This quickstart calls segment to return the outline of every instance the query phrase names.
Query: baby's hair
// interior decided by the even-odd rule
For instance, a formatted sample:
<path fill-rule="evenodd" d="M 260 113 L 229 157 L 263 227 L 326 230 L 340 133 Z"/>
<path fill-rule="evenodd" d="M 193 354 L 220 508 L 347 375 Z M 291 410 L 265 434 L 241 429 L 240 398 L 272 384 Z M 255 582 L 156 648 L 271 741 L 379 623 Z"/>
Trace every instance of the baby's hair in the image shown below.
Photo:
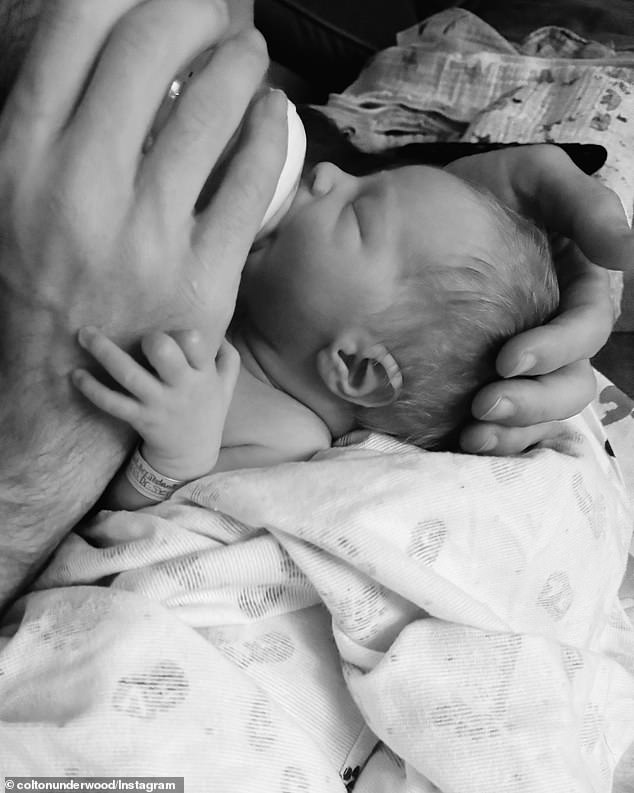
<path fill-rule="evenodd" d="M 549 245 L 545 234 L 535 224 L 501 204 L 488 192 L 475 185 L 469 185 L 480 201 L 484 201 L 492 213 L 498 233 L 499 247 L 492 253 L 491 260 L 465 256 L 463 260 L 435 263 L 426 261 L 414 269 L 416 273 L 405 278 L 399 300 L 375 318 L 372 328 L 400 365 L 404 384 L 394 402 L 383 408 L 358 408 L 357 421 L 365 428 L 389 434 L 427 449 L 455 449 L 461 429 L 470 418 L 472 398 L 484 385 L 497 379 L 495 360 L 500 349 L 507 340 L 521 332 L 549 321 L 557 309 L 559 293 Z"/>

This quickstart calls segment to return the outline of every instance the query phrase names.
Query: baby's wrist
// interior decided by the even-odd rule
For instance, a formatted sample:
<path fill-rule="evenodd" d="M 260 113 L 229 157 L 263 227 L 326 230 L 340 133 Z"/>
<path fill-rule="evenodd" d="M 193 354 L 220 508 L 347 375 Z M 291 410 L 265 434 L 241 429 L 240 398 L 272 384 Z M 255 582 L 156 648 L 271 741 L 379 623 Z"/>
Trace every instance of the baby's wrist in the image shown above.
<path fill-rule="evenodd" d="M 150 501 L 157 502 L 165 500 L 171 496 L 173 492 L 183 485 L 186 481 L 169 476 L 156 469 L 146 458 L 138 446 L 129 460 L 124 472 L 125 479 L 137 492 Z"/>
<path fill-rule="evenodd" d="M 141 455 L 149 464 L 153 468 L 165 477 L 184 483 L 191 481 L 207 474 L 213 469 L 217 461 L 217 453 L 214 457 L 207 454 L 198 457 L 190 452 L 185 455 L 168 456 L 144 442 L 139 447 Z"/>

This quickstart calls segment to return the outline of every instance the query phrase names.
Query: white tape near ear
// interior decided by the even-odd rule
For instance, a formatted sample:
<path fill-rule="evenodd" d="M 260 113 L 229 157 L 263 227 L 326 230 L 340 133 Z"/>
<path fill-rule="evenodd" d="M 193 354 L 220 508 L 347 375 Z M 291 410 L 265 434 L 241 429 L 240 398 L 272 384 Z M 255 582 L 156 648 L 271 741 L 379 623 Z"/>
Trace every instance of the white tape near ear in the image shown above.
<path fill-rule="evenodd" d="M 306 154 L 306 136 L 305 131 L 294 104 L 287 99 L 287 128 L 288 136 L 286 160 L 282 169 L 274 195 L 264 216 L 257 238 L 261 238 L 272 230 L 282 218 L 290 206 L 297 190 Z"/>

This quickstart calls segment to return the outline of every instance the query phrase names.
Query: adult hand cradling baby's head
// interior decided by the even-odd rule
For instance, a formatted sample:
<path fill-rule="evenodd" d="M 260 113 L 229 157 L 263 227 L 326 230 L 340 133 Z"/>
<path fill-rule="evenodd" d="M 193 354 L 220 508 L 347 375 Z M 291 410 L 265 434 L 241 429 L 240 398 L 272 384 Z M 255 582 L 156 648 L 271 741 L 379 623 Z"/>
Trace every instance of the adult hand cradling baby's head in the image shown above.
<path fill-rule="evenodd" d="M 464 431 L 461 442 L 466 451 L 506 454 L 519 452 L 558 431 L 556 421 L 577 413 L 593 398 L 596 386 L 589 360 L 607 341 L 615 319 L 611 299 L 608 269 L 619 269 L 631 272 L 634 259 L 634 240 L 621 204 L 616 194 L 579 170 L 560 148 L 548 144 L 510 148 L 458 160 L 447 167 L 456 174 L 484 185 L 509 206 L 543 223 L 549 231 L 563 235 L 572 241 L 558 262 L 561 285 L 560 311 L 552 322 L 517 336 L 504 345 L 497 359 L 498 372 L 504 379 L 485 387 L 474 399 L 473 412 L 477 420 Z"/>

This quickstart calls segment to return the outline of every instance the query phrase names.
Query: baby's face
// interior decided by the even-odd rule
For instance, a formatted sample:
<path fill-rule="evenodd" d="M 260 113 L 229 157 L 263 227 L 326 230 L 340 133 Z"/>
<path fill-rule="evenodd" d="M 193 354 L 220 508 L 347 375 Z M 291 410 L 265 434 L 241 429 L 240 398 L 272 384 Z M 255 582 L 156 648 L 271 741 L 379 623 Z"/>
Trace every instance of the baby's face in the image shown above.
<path fill-rule="evenodd" d="M 363 325 L 364 319 L 389 307 L 407 276 L 413 274 L 424 260 L 449 262 L 462 254 L 489 257 L 493 238 L 491 215 L 473 191 L 459 179 L 442 170 L 425 166 L 409 166 L 361 177 L 350 176 L 331 163 L 319 163 L 302 183 L 291 207 L 271 239 L 249 257 L 240 290 L 254 327 L 280 349 L 287 342 L 302 338 L 307 333 L 323 337 L 325 344 L 344 328 Z"/>

